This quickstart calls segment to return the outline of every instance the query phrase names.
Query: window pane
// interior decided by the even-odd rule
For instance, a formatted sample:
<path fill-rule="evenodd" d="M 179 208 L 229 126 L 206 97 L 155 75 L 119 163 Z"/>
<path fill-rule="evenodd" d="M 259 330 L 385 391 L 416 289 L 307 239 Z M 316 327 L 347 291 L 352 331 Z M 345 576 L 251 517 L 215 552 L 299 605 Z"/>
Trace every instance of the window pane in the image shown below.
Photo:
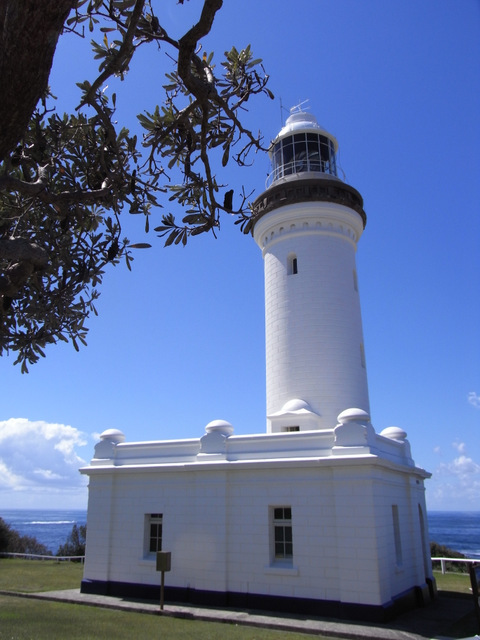
<path fill-rule="evenodd" d="M 274 511 L 274 519 L 283 519 L 283 508 L 275 508 Z"/>
<path fill-rule="evenodd" d="M 329 145 L 327 144 L 321 143 L 320 147 L 321 153 L 321 157 L 322 161 L 326 163 L 329 162 L 330 156 L 330 152 Z"/>
<path fill-rule="evenodd" d="M 148 550 L 151 554 L 161 550 L 162 546 L 162 514 L 149 514 L 148 519 L 148 533 L 149 531 L 148 540 Z"/>
<path fill-rule="evenodd" d="M 305 154 L 306 150 L 306 145 L 305 141 L 301 142 L 296 142 L 295 145 L 295 155 L 297 156 L 300 154 Z"/>
<path fill-rule="evenodd" d="M 292 516 L 291 513 L 291 509 L 292 508 L 288 507 L 284 509 L 284 518 L 290 520 L 291 520 Z"/>

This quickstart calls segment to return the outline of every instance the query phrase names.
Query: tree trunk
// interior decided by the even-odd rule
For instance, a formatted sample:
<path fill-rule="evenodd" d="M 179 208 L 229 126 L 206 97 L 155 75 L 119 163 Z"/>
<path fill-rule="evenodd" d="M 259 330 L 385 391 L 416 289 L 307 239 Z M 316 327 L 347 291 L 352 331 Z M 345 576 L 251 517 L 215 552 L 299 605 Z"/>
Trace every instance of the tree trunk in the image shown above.
<path fill-rule="evenodd" d="M 0 102 L 0 162 L 21 139 L 36 105 L 46 88 L 58 39 L 70 11 L 75 4 L 75 0 L 0 0 L 0 85 L 2 89 L 2 96 Z"/>

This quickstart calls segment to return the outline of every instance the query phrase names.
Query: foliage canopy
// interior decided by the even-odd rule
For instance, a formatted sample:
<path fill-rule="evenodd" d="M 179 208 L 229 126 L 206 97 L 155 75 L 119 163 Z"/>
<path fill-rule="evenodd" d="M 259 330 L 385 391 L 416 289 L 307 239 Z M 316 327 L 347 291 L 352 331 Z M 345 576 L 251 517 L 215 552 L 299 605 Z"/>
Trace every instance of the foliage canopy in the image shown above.
<path fill-rule="evenodd" d="M 32 536 L 22 535 L 14 529 L 0 517 L 0 552 L 32 554 L 47 555 L 52 555 L 48 548 Z"/>
<path fill-rule="evenodd" d="M 186 244 L 189 237 L 219 229 L 221 215 L 229 214 L 246 234 L 252 229 L 248 197 L 243 191 L 234 205 L 233 191 L 217 179 L 215 159 L 219 154 L 222 167 L 231 161 L 241 166 L 249 162 L 249 153 L 261 148 L 261 137 L 243 126 L 241 116 L 250 98 L 259 94 L 272 95 L 267 86 L 268 77 L 249 47 L 227 51 L 219 65 L 213 63 L 214 53 L 204 51 L 200 41 L 209 33 L 223 0 L 204 0 L 198 21 L 180 38 L 170 37 L 162 23 L 162 2 L 153 0 L 6 0 L 0 8 L 0 20 L 4 35 L 0 37 L 0 76 L 3 86 L 14 87 L 5 100 L 8 118 L 0 142 L 0 354 L 15 351 L 23 373 L 44 354 L 45 345 L 70 340 L 76 349 L 86 340 L 86 320 L 93 311 L 106 265 L 125 261 L 130 269 L 131 249 L 149 247 L 146 243 L 132 244 L 122 233 L 121 214 L 140 214 L 148 232 L 150 212 L 164 203 L 184 209 L 181 221 L 166 209 L 155 231 L 165 239 L 165 245 Z M 116 95 L 103 90 L 110 78 L 128 79 L 129 66 L 139 48 L 148 47 L 172 60 L 172 69 L 165 78 L 163 104 L 137 116 L 145 134 L 141 141 L 116 119 Z M 81 37 L 92 36 L 92 53 L 99 62 L 97 77 L 78 82 L 82 95 L 74 113 L 60 115 L 46 85 L 57 40 L 66 31 Z M 7 61 L 18 58 L 16 70 Z M 8 37 L 13 31 L 20 37 Z"/>

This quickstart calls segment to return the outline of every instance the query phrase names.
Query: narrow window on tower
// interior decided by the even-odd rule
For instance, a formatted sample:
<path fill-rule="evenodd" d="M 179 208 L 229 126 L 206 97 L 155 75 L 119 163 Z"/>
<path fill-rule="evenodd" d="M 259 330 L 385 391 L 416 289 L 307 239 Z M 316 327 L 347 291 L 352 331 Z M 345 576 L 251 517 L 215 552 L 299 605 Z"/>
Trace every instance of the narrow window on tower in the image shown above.
<path fill-rule="evenodd" d="M 365 351 L 364 346 L 362 343 L 360 346 L 360 352 L 361 366 L 364 368 L 366 368 Z"/>
<path fill-rule="evenodd" d="M 287 274 L 290 275 L 294 275 L 298 273 L 298 260 L 296 255 L 291 253 L 288 257 L 287 268 Z"/>
<path fill-rule="evenodd" d="M 298 426 L 287 426 L 283 428 L 283 431 L 288 432 L 296 432 L 300 431 L 300 427 Z"/>
<path fill-rule="evenodd" d="M 292 523 L 292 510 L 290 506 L 282 507 L 271 507 L 271 517 L 272 557 L 273 563 L 279 562 L 283 564 L 291 564 L 293 560 L 293 546 Z"/>

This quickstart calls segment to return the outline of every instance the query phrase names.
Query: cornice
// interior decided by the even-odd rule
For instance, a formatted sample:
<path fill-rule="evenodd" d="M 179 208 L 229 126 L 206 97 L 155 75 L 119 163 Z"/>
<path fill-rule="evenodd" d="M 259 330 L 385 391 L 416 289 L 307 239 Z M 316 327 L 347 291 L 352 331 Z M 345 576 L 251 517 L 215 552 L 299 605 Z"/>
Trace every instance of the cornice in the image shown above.
<path fill-rule="evenodd" d="M 336 203 L 350 208 L 359 214 L 363 223 L 363 229 L 366 225 L 366 214 L 363 208 L 363 200 L 359 192 L 349 185 L 338 180 L 314 177 L 283 181 L 274 184 L 257 198 L 253 204 L 253 217 L 254 225 L 264 215 L 277 208 L 298 203 L 315 201 Z"/>

